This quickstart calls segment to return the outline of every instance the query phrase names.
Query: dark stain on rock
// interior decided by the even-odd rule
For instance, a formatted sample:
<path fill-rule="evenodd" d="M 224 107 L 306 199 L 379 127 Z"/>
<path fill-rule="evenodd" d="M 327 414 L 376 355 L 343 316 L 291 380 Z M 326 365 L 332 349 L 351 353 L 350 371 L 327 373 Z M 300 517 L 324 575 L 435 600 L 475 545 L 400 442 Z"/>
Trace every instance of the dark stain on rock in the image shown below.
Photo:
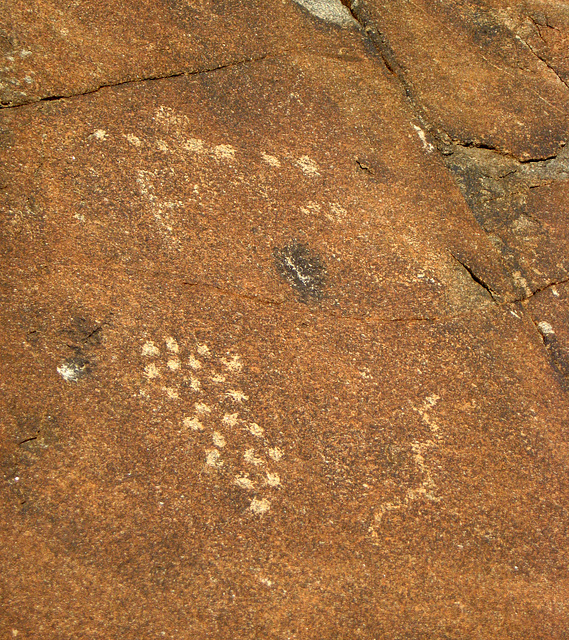
<path fill-rule="evenodd" d="M 39 416 L 33 413 L 21 416 L 16 420 L 17 430 L 15 435 L 17 440 L 18 446 L 23 451 L 31 453 L 39 453 L 58 441 L 57 435 L 58 423 L 54 417 L 50 415 Z"/>
<path fill-rule="evenodd" d="M 102 336 L 103 328 L 105 323 L 95 323 L 81 316 L 74 316 L 70 328 L 63 330 L 63 334 L 68 337 L 68 346 L 77 351 L 100 346 L 102 342 L 103 334 Z"/>
<path fill-rule="evenodd" d="M 63 337 L 64 345 L 74 353 L 63 361 L 57 368 L 58 373 L 68 382 L 76 382 L 91 373 L 97 361 L 97 352 L 103 345 L 104 340 L 103 329 L 110 321 L 96 322 L 92 321 L 81 315 L 73 315 L 69 326 L 60 330 L 59 335 Z"/>
<path fill-rule="evenodd" d="M 326 268 L 318 255 L 312 253 L 310 249 L 302 244 L 294 242 L 280 249 L 274 248 L 274 254 L 277 271 L 292 287 L 299 296 L 300 300 L 306 303 L 309 299 L 318 300 L 323 299 L 326 276 Z"/>

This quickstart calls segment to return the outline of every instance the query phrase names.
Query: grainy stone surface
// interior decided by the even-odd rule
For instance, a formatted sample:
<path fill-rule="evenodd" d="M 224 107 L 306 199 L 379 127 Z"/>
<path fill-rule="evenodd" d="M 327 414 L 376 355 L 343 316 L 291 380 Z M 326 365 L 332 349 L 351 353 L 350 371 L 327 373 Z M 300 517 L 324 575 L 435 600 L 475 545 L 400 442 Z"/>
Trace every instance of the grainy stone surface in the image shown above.
<path fill-rule="evenodd" d="M 522 163 L 487 149 L 467 148 L 452 145 L 444 147 L 446 164 L 455 176 L 460 187 L 477 220 L 497 249 L 501 252 L 513 280 L 524 290 L 526 296 L 549 285 L 569 278 L 569 246 L 568 242 L 569 216 L 566 206 L 569 180 L 569 148 L 563 147 L 555 158 L 541 162 Z"/>
<path fill-rule="evenodd" d="M 543 33 L 540 54 L 563 77 L 560 47 L 565 15 L 560 4 L 454 3 L 359 2 L 168 3 L 148 1 L 137 6 L 11 2 L 2 32 L 10 58 L 0 123 L 1 278 L 0 521 L 0 634 L 5 638 L 339 639 L 564 639 L 568 624 L 568 418 L 569 336 L 567 216 L 566 87 L 515 39 Z M 536 108 L 535 86 L 557 106 L 546 118 Z M 21 91 L 17 73 L 33 74 L 33 88 Z M 518 99 L 495 101 L 489 87 L 506 97 L 517 85 Z M 468 87 L 466 98 L 452 99 L 458 85 Z M 515 73 L 505 52 L 518 51 Z M 402 37 L 404 24 L 424 33 Z M 433 62 L 427 83 L 425 49 Z"/>
<path fill-rule="evenodd" d="M 532 41 L 539 39 L 541 30 L 533 15 L 543 22 L 550 14 L 563 24 L 561 34 L 567 34 L 567 9 L 565 3 L 530 3 L 523 12 L 515 3 L 502 0 L 442 0 L 434 3 L 429 0 L 367 0 L 351 3 L 362 21 L 368 26 L 392 70 L 399 75 L 426 120 L 448 138 L 464 144 L 494 148 L 523 160 L 548 158 L 556 154 L 560 143 L 566 142 L 569 122 L 569 94 L 566 82 L 555 70 L 561 47 L 558 34 L 551 42 L 541 41 L 537 48 L 523 39 L 524 27 L 531 28 Z M 543 8 L 540 18 L 538 6 Z"/>
<path fill-rule="evenodd" d="M 308 11 L 292 1 L 257 0 L 253 3 L 246 0 L 185 2 L 178 0 L 105 1 L 65 2 L 58 0 L 6 0 L 3 5 L 0 27 L 0 84 L 0 102 L 4 105 L 23 104 L 47 97 L 72 95 L 93 91 L 102 86 L 211 69 L 296 49 L 326 51 L 326 36 L 334 25 L 329 21 L 307 20 Z M 330 56 L 338 54 L 338 41 L 328 40 Z M 349 48 L 349 42 L 345 41 L 342 46 Z"/>

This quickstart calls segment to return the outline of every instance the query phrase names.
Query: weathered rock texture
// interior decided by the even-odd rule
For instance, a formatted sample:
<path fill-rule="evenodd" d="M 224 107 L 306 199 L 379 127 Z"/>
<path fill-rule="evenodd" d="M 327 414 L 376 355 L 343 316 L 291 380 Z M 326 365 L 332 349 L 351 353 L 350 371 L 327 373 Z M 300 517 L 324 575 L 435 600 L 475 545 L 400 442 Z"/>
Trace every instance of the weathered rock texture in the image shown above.
<path fill-rule="evenodd" d="M 0 120 L 2 236 L 1 377 L 1 632 L 5 638 L 412 639 L 566 638 L 569 625 L 568 517 L 569 321 L 569 170 L 568 11 L 562 2 L 446 1 L 310 0 L 201 2 L 152 0 L 136 3 L 13 1 L 4 6 L 0 40 L 4 55 Z"/>

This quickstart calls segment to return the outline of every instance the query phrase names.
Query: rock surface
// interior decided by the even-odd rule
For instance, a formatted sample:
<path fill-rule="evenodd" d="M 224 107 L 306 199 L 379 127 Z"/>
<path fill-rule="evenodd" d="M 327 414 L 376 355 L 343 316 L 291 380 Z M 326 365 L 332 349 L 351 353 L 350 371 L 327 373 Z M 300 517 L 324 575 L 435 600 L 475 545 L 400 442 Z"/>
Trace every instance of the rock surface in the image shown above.
<path fill-rule="evenodd" d="M 568 625 L 569 262 L 567 224 L 569 91 L 563 44 L 569 25 L 563 2 L 403 2 L 318 0 L 242 2 L 65 3 L 13 0 L 4 7 L 0 39 L 5 55 L 0 121 L 2 237 L 1 514 L 1 633 L 8 638 L 315 638 L 565 639 Z"/>

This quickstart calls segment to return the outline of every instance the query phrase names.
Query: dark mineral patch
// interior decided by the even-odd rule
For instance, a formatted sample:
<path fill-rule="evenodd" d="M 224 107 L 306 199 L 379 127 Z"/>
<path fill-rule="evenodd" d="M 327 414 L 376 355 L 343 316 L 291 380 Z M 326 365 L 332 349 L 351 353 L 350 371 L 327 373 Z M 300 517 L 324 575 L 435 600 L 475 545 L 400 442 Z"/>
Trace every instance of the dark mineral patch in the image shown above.
<path fill-rule="evenodd" d="M 280 249 L 275 249 L 274 254 L 278 273 L 289 283 L 298 294 L 302 302 L 306 302 L 310 299 L 319 300 L 324 296 L 324 290 L 326 274 L 326 269 L 319 256 L 311 252 L 309 248 L 301 244 L 294 242 Z"/>

